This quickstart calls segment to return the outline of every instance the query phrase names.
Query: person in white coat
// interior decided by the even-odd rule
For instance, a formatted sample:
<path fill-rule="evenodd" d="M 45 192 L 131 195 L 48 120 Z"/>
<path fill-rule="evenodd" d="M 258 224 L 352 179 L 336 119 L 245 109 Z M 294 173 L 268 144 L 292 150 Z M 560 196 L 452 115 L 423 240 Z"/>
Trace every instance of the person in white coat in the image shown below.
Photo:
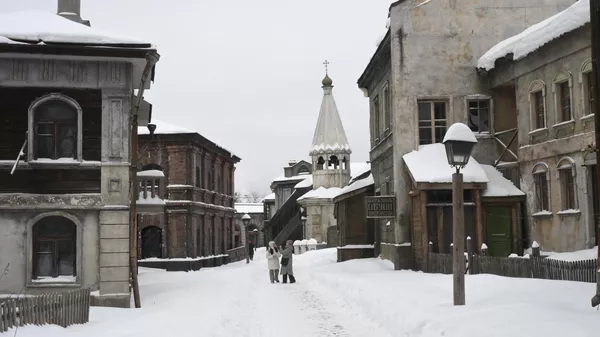
<path fill-rule="evenodd" d="M 279 283 L 279 278 L 278 278 L 280 262 L 279 259 L 282 256 L 274 241 L 269 242 L 269 247 L 266 251 L 266 257 L 268 262 L 268 266 L 271 284 L 276 282 Z"/>

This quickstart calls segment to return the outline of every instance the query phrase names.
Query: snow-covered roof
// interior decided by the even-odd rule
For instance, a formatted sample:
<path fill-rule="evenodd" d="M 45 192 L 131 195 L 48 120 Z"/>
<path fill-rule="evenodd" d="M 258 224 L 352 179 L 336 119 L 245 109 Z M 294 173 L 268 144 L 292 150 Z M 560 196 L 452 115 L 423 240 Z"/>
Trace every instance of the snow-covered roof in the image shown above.
<path fill-rule="evenodd" d="M 514 60 L 519 60 L 546 44 L 566 33 L 570 32 L 590 22 L 589 0 L 579 0 L 566 9 L 536 24 L 531 26 L 522 32 L 498 43 L 484 54 L 478 61 L 477 67 L 489 70 L 494 69 L 496 60 L 511 54 Z"/>
<path fill-rule="evenodd" d="M 359 180 L 357 180 L 348 185 L 347 185 L 341 189 L 336 197 L 339 196 L 350 193 L 369 186 L 374 185 L 374 178 L 372 174 L 369 174 L 367 177 Z"/>
<path fill-rule="evenodd" d="M 504 177 L 497 169 L 490 165 L 481 164 L 481 168 L 482 167 L 489 181 L 486 188 L 481 195 L 484 197 L 496 197 L 519 196 L 523 196 L 526 194 L 519 189 L 509 180 Z"/>
<path fill-rule="evenodd" d="M 456 170 L 448 165 L 445 147 L 442 143 L 435 143 L 437 144 L 421 145 L 418 151 L 413 151 L 404 155 L 403 158 L 416 183 L 452 183 L 452 175 Z M 481 166 L 475 159 L 471 157 L 467 165 L 461 171 L 464 183 L 486 183 L 489 181 L 484 170 Z"/>
<path fill-rule="evenodd" d="M 307 188 L 312 186 L 313 182 L 312 174 L 300 182 L 294 186 L 295 189 L 302 188 Z"/>
<path fill-rule="evenodd" d="M 180 134 L 195 133 L 199 133 L 196 131 L 175 125 L 153 118 L 151 123 L 156 125 L 156 129 L 154 134 Z M 147 127 L 138 127 L 138 134 L 149 134 L 149 131 Z"/>
<path fill-rule="evenodd" d="M 341 188 L 334 187 L 330 188 L 319 187 L 318 189 L 310 191 L 303 195 L 302 197 L 298 198 L 298 201 L 310 199 L 332 199 L 339 195 Z"/>
<path fill-rule="evenodd" d="M 245 214 L 246 213 L 250 214 L 263 213 L 264 211 L 264 207 L 263 203 L 236 203 L 235 202 L 234 207 L 237 213 Z"/>
<path fill-rule="evenodd" d="M 350 167 L 351 171 L 351 180 L 371 170 L 371 165 L 370 163 L 362 162 L 357 162 L 355 163 L 351 163 Z"/>
<path fill-rule="evenodd" d="M 270 201 L 275 200 L 276 196 L 275 197 L 275 193 L 272 193 L 268 195 L 263 199 L 263 203 L 265 201 Z"/>
<path fill-rule="evenodd" d="M 37 44 L 66 43 L 93 46 L 97 46 L 118 47 L 123 46 L 139 48 L 156 48 L 151 43 L 134 38 L 107 32 L 75 22 L 53 13 L 44 11 L 34 10 L 27 11 L 0 13 L 0 43 L 15 43 L 15 41 Z"/>
<path fill-rule="evenodd" d="M 345 133 L 344 128 L 332 93 L 333 85 L 323 85 L 324 93 L 316 126 L 312 144 L 312 148 L 310 154 L 338 153 L 340 152 L 351 153 L 350 146 Z"/>
<path fill-rule="evenodd" d="M 278 182 L 285 182 L 300 181 L 305 179 L 309 176 L 313 177 L 312 176 L 310 173 L 302 173 L 302 174 L 295 176 L 285 177 L 285 175 L 282 175 L 276 178 L 272 181 L 273 183 Z"/>

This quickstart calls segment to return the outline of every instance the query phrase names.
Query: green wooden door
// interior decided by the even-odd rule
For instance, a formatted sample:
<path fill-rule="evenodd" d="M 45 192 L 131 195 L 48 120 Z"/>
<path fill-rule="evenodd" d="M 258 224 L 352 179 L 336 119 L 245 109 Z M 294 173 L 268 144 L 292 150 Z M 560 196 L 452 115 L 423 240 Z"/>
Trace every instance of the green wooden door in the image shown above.
<path fill-rule="evenodd" d="M 486 238 L 485 242 L 488 247 L 488 252 L 490 256 L 508 257 L 511 253 L 511 244 L 512 240 L 511 231 L 511 211 L 510 207 L 486 207 Z"/>

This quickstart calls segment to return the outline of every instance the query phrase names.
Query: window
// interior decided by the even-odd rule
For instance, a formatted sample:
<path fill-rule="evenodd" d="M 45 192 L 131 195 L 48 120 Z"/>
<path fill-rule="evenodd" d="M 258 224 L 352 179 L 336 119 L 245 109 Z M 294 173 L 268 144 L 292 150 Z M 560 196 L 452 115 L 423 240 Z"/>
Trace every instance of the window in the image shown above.
<path fill-rule="evenodd" d="M 306 173 L 310 173 L 309 169 L 306 165 L 302 165 L 299 167 L 298 174 Z"/>
<path fill-rule="evenodd" d="M 316 165 L 316 169 L 319 170 L 323 170 L 325 162 L 324 158 L 321 156 L 319 156 Z"/>
<path fill-rule="evenodd" d="M 571 74 L 564 70 L 559 72 L 554 76 L 553 83 L 554 83 L 553 92 L 555 101 L 556 111 L 557 116 L 556 117 L 557 123 L 566 122 L 572 120 L 571 85 L 572 85 Z"/>
<path fill-rule="evenodd" d="M 418 101 L 419 127 L 419 145 L 438 143 L 442 141 L 447 129 L 446 112 L 446 102 L 440 101 Z"/>
<path fill-rule="evenodd" d="M 543 163 L 539 163 L 534 166 L 533 172 L 535 189 L 535 196 L 536 210 L 537 212 L 544 211 L 549 211 L 549 206 L 548 173 L 548 166 Z"/>
<path fill-rule="evenodd" d="M 545 83 L 539 80 L 536 80 L 530 85 L 529 89 L 529 93 L 530 109 L 532 120 L 532 128 L 535 130 L 542 129 L 546 128 L 545 100 Z"/>
<path fill-rule="evenodd" d="M 568 82 L 563 82 L 558 84 L 559 98 L 559 106 L 560 110 L 559 112 L 560 121 L 562 122 L 571 120 L 571 98 L 569 84 Z"/>
<path fill-rule="evenodd" d="M 199 166 L 196 166 L 195 175 L 195 186 L 199 188 L 200 186 L 201 188 L 201 170 Z"/>
<path fill-rule="evenodd" d="M 55 278 L 61 276 L 76 276 L 76 225 L 70 220 L 66 218 L 58 216 L 50 216 L 42 219 L 33 226 L 33 254 L 32 258 L 33 266 L 33 272 L 32 274 L 34 278 L 49 277 Z"/>
<path fill-rule="evenodd" d="M 43 159 L 55 160 L 65 158 L 80 160 L 79 155 L 81 152 L 81 107 L 72 99 L 66 96 L 55 93 L 43 97 L 34 102 L 29 108 L 29 131 L 28 160 Z"/>
<path fill-rule="evenodd" d="M 591 58 L 588 58 L 583 64 L 580 71 L 579 83 L 581 84 L 581 88 L 583 101 L 584 111 L 584 115 L 589 115 L 593 113 L 593 98 L 594 82 L 592 76 L 592 65 Z"/>
<path fill-rule="evenodd" d="M 374 100 L 374 128 L 374 137 L 377 141 L 380 135 L 380 127 L 381 123 L 380 118 L 380 107 L 379 96 L 376 96 Z"/>
<path fill-rule="evenodd" d="M 574 177 L 575 173 L 575 169 L 574 161 L 570 158 L 565 158 L 560 161 L 557 167 L 561 189 L 561 204 L 562 210 L 566 210 L 577 209 L 575 191 L 575 181 Z"/>
<path fill-rule="evenodd" d="M 482 100 L 468 100 L 468 107 L 469 117 L 468 124 L 469 128 L 474 132 L 490 132 L 490 99 L 484 99 Z"/>
<path fill-rule="evenodd" d="M 391 100 L 389 87 L 388 83 L 386 83 L 383 90 L 384 100 L 384 117 L 385 129 L 386 133 L 390 131 L 389 130 L 391 125 Z"/>

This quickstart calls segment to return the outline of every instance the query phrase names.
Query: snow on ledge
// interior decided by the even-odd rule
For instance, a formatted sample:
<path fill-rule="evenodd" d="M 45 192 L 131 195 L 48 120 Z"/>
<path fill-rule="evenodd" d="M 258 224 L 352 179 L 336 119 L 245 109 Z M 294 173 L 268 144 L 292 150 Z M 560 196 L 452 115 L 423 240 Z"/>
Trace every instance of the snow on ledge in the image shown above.
<path fill-rule="evenodd" d="M 162 171 L 158 170 L 144 170 L 146 171 L 141 171 L 137 172 L 137 176 L 139 177 L 160 178 L 164 177 L 164 173 Z"/>
<path fill-rule="evenodd" d="M 346 246 L 337 247 L 337 249 L 373 249 L 374 247 L 374 245 L 344 245 Z"/>
<path fill-rule="evenodd" d="M 75 283 L 76 281 L 76 276 L 60 276 L 56 277 L 40 277 L 36 279 L 34 279 L 30 282 L 37 284 L 58 283 Z"/>
<path fill-rule="evenodd" d="M 536 24 L 531 26 L 522 32 L 500 42 L 486 52 L 478 61 L 477 68 L 488 70 L 494 69 L 496 60 L 513 53 L 513 60 L 518 60 L 523 58 L 553 40 L 584 25 L 590 21 L 589 0 L 579 0 L 566 9 Z"/>

